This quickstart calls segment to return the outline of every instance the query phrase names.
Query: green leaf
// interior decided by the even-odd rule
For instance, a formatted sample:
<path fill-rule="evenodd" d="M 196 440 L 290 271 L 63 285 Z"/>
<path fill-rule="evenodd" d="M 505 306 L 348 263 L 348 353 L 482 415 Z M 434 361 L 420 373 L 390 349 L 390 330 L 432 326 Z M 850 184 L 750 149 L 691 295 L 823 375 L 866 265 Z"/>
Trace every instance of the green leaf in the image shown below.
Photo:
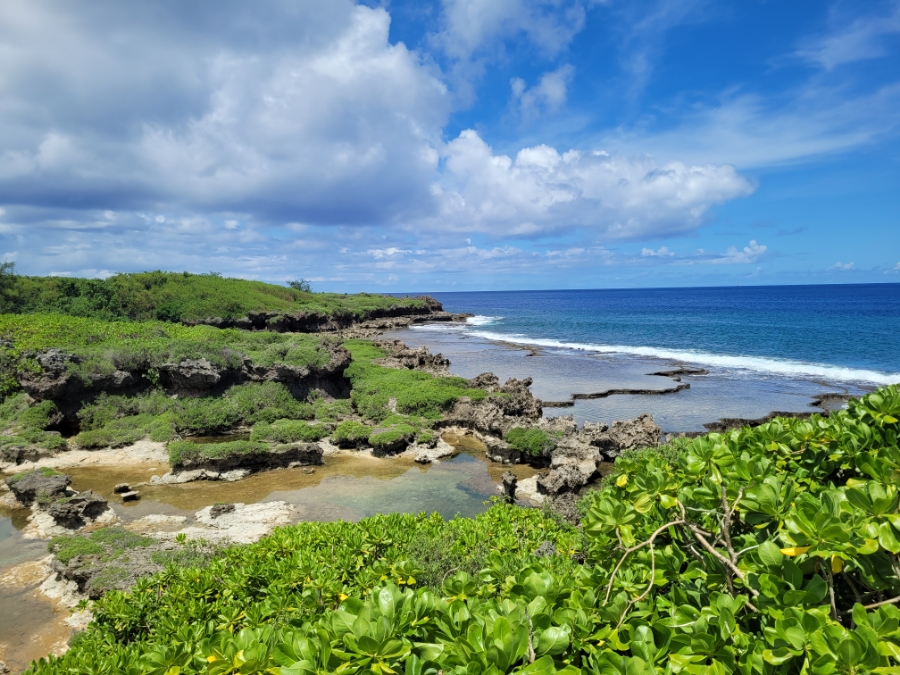
<path fill-rule="evenodd" d="M 765 541 L 758 549 L 758 554 L 762 562 L 768 567 L 776 567 L 780 566 L 784 558 L 779 546 L 775 543 L 771 541 Z"/>

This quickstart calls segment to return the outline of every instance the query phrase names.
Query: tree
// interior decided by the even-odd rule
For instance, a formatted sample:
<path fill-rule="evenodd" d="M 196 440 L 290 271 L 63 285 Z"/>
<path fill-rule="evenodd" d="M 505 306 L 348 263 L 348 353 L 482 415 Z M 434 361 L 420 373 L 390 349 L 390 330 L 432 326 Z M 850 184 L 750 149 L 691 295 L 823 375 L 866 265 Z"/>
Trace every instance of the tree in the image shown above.
<path fill-rule="evenodd" d="M 13 306 L 13 299 L 16 280 L 15 269 L 15 263 L 8 261 L 0 263 L 0 313 L 6 313 L 12 310 Z"/>
<path fill-rule="evenodd" d="M 298 280 L 292 280 L 288 281 L 288 285 L 292 288 L 299 291 L 308 293 L 312 292 L 311 286 L 310 282 L 304 279 Z"/>

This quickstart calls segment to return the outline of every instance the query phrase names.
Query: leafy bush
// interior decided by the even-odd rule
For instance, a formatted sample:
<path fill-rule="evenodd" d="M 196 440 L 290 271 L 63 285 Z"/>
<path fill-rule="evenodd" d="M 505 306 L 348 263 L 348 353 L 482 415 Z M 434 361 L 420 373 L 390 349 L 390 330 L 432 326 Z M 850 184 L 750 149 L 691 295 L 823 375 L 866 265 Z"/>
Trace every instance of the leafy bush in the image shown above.
<path fill-rule="evenodd" d="M 250 441 L 271 441 L 279 443 L 292 443 L 302 441 L 311 442 L 320 440 L 329 435 L 330 429 L 323 424 L 311 425 L 303 421 L 279 420 L 271 424 L 264 422 L 256 424 L 251 431 Z"/>
<path fill-rule="evenodd" d="M 368 438 L 372 430 L 371 426 L 356 421 L 348 420 L 338 425 L 335 429 L 331 437 L 332 441 L 337 445 L 344 448 L 354 447 L 358 447 L 368 442 Z"/>
<path fill-rule="evenodd" d="M 556 437 L 538 428 L 523 428 L 517 427 L 512 429 L 506 434 L 505 439 L 511 448 L 527 454 L 534 457 L 538 457 L 547 454 L 555 448 L 556 444 Z"/>
<path fill-rule="evenodd" d="M 346 651 L 347 666 L 340 672 L 359 672 L 359 665 L 397 662 L 383 653 L 373 660 L 347 647 L 342 636 L 355 634 L 336 628 L 343 619 L 360 617 L 361 638 L 373 629 L 383 631 L 381 644 L 393 643 L 393 633 L 401 634 L 402 661 L 411 656 L 407 646 L 412 639 L 422 643 L 433 656 L 441 626 L 454 627 L 445 649 L 455 659 L 466 655 L 455 647 L 456 631 L 468 629 L 466 606 L 486 610 L 496 593 L 506 594 L 504 577 L 476 577 L 452 568 L 461 561 L 469 569 L 481 561 L 497 575 L 508 569 L 525 570 L 538 559 L 531 553 L 547 540 L 565 554 L 542 559 L 546 569 L 565 577 L 577 566 L 569 554 L 576 546 L 576 534 L 559 528 L 538 511 L 498 505 L 475 519 L 456 518 L 447 522 L 438 515 L 391 514 L 364 519 L 358 523 L 304 523 L 280 529 L 254 545 L 234 547 L 200 568 L 174 569 L 138 581 L 130 593 L 112 591 L 91 607 L 96 619 L 65 655 L 33 664 L 31 672 L 51 673 L 86 672 L 131 672 L 232 673 L 236 657 L 244 672 L 279 672 L 279 665 L 290 666 L 299 660 L 298 650 L 316 661 L 320 670 L 336 670 L 341 660 L 331 661 L 331 653 Z M 420 573 L 448 598 L 445 602 L 426 589 L 401 591 L 420 587 Z M 378 606 L 395 617 L 382 628 L 382 614 Z M 435 562 L 430 572 L 414 560 Z M 317 631 L 334 647 L 322 647 Z M 546 629 L 536 622 L 537 634 Z M 289 672 L 307 672 L 300 666 Z M 446 561 L 435 560 L 443 552 Z"/>

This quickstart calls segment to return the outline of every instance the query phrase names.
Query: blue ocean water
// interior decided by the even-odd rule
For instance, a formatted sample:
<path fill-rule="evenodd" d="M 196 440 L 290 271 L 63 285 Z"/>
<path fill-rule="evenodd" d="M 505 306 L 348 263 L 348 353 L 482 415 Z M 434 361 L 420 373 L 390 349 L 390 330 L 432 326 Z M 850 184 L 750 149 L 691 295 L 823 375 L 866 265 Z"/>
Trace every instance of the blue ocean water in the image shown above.
<path fill-rule="evenodd" d="M 900 383 L 900 284 L 840 285 L 648 289 L 432 293 L 448 311 L 476 313 L 466 331 L 483 338 L 605 354 L 622 354 L 658 358 L 703 366 L 839 382 L 879 384 Z"/>

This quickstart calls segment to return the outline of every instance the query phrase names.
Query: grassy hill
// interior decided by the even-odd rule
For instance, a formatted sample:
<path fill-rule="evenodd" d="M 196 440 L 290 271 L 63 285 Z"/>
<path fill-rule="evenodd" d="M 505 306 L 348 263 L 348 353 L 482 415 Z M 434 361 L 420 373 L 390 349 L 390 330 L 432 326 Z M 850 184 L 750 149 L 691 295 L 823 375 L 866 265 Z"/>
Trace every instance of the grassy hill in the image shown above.
<path fill-rule="evenodd" d="M 193 322 L 211 318 L 234 319 L 246 316 L 248 312 L 275 312 L 289 314 L 312 312 L 329 315 L 339 311 L 361 316 L 373 311 L 394 307 L 425 307 L 424 300 L 367 294 L 313 293 L 267 283 L 222 277 L 215 274 L 197 274 L 154 271 L 141 273 L 115 275 L 107 279 L 15 276 L 4 274 L 3 311 L 22 314 L 39 313 L 56 313 L 97 319 L 142 321 L 153 320 Z"/>

